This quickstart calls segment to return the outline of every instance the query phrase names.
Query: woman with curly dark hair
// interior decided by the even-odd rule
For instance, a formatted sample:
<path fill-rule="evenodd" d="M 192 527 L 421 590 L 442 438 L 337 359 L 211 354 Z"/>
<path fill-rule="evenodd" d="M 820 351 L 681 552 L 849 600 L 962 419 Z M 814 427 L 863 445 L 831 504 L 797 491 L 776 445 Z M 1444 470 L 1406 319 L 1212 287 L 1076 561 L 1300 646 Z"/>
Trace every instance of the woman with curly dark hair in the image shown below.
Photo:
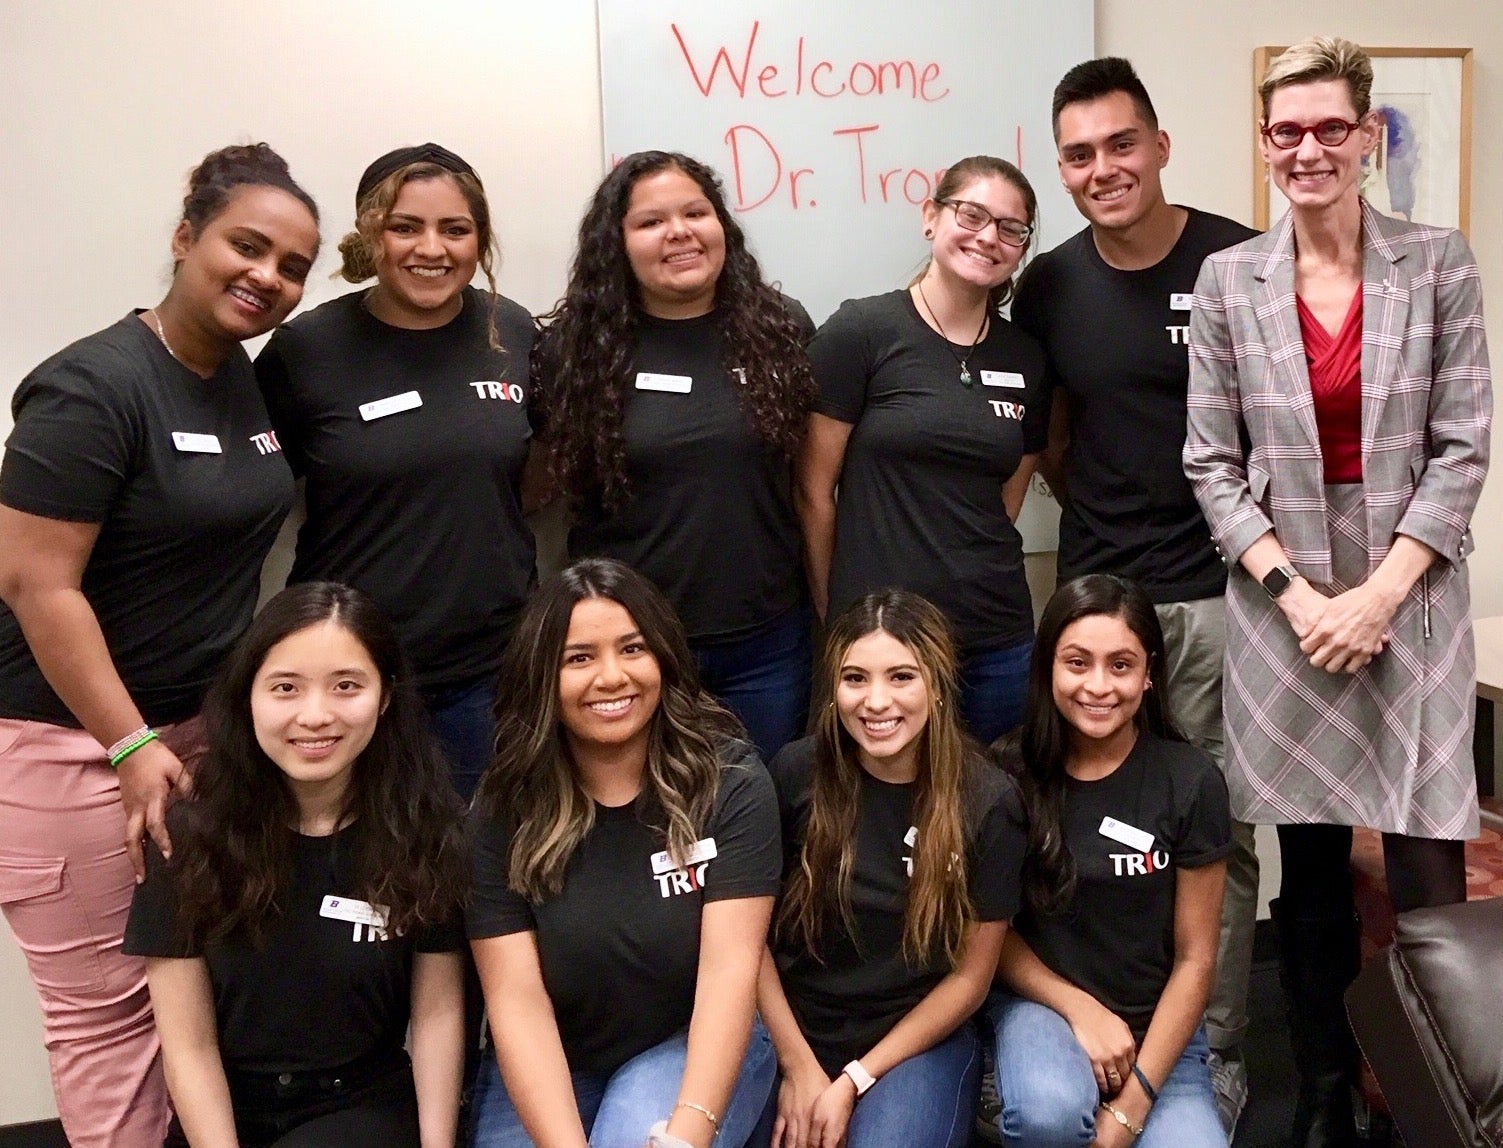
<path fill-rule="evenodd" d="M 504 659 L 498 710 L 498 754 L 482 780 L 471 815 L 476 873 L 467 924 L 488 1005 L 496 1056 L 483 1064 L 475 1095 L 476 1143 L 484 1148 L 522 1148 L 533 1145 L 611 1148 L 743 1146 L 771 1089 L 774 1067 L 769 1037 L 753 1021 L 757 973 L 779 878 L 778 819 L 772 782 L 733 717 L 701 687 L 682 627 L 664 597 L 647 579 L 615 561 L 588 558 L 544 583 L 525 607 Z"/>
<path fill-rule="evenodd" d="M 533 375 L 543 394 L 554 474 L 578 512 L 570 537 L 570 554 L 616 557 L 656 581 L 682 617 L 705 684 L 742 720 L 765 757 L 801 732 L 807 706 L 810 646 L 798 527 L 792 501 L 791 468 L 814 396 L 803 346 L 813 327 L 802 307 L 767 285 L 710 167 L 683 155 L 650 150 L 628 156 L 604 179 L 585 214 L 565 297 L 548 317 L 533 356 Z"/>
<path fill-rule="evenodd" d="M 304 583 L 272 598 L 236 648 L 205 702 L 208 752 L 198 774 L 195 795 L 170 815 L 176 847 L 170 866 L 150 850 L 147 881 L 138 888 L 126 932 L 126 951 L 144 956 L 176 1114 L 167 1145 L 271 1145 L 290 1135 L 302 1147 L 380 1142 L 395 1148 L 447 1148 L 454 1143 L 462 1067 L 461 911 L 469 869 L 460 810 L 395 633 L 368 597 L 337 583 Z M 402 1049 L 411 1022 L 411 1057 Z"/>
<path fill-rule="evenodd" d="M 922 594 L 945 612 L 961 644 L 961 703 L 970 732 L 985 742 L 1014 727 L 1021 717 L 1033 619 L 1020 536 L 1014 525 L 1048 427 L 1043 349 L 1000 315 L 1035 230 L 1036 196 L 1016 166 L 991 156 L 972 156 L 950 167 L 922 208 L 922 228 L 931 251 L 925 270 L 907 288 L 844 303 L 823 325 L 808 349 L 820 392 L 798 466 L 798 505 L 815 608 L 834 617 L 871 590 L 894 585 Z"/>

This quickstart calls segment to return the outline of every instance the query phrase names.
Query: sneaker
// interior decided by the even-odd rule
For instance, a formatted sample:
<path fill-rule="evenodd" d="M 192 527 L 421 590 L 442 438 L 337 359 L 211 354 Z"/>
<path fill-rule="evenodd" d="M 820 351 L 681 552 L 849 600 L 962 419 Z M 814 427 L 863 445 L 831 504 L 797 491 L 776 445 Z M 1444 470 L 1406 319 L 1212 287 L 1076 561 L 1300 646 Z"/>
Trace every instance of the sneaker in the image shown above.
<path fill-rule="evenodd" d="M 1246 1066 L 1238 1053 L 1229 1058 L 1215 1050 L 1211 1050 L 1207 1062 L 1212 1084 L 1218 1115 L 1230 1142 L 1247 1101 L 1249 1088 Z"/>
<path fill-rule="evenodd" d="M 994 1071 L 986 1071 L 982 1078 L 975 1125 L 976 1136 L 987 1143 L 1001 1145 L 1002 1141 L 999 1126 L 1001 1104 Z"/>

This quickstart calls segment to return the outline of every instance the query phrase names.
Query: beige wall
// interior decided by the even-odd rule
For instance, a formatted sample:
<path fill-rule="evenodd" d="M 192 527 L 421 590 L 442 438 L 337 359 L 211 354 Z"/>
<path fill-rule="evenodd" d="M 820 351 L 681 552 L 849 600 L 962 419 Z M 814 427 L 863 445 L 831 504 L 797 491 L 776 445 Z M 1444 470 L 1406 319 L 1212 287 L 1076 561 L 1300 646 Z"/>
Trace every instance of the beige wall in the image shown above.
<path fill-rule="evenodd" d="M 547 5 L 427 0 L 418 17 L 393 0 L 267 0 L 251 9 L 163 0 L 144 5 L 102 5 L 91 0 L 7 0 L 0 49 L 0 195 L 10 227 L 0 250 L 0 397 L 47 353 L 161 294 L 179 168 L 211 146 L 251 134 L 277 140 L 325 209 L 331 235 L 347 222 L 352 171 L 388 145 L 434 137 L 464 152 L 486 176 L 507 254 L 502 289 L 533 309 L 543 309 L 561 291 L 578 209 L 600 174 L 593 0 L 552 0 Z M 1489 0 L 1367 0 L 1268 0 L 1245 6 L 1222 0 L 1097 0 L 1097 49 L 1135 59 L 1175 145 L 1166 184 L 1175 199 L 1251 221 L 1251 57 L 1254 47 L 1334 31 L 1371 45 L 1470 46 L 1477 48 L 1472 236 L 1493 306 L 1494 345 L 1503 349 L 1503 220 L 1503 155 L 1487 128 L 1503 119 L 1503 5 Z M 0 1124 L 46 1118 L 52 1110 L 38 1017 L 9 932 L 0 929 Z M 1503 613 L 1502 483 L 1493 482 L 1478 512 L 1472 586 L 1479 614 Z M 319 274 L 309 290 L 312 303 L 339 291 Z M 171 165 L 140 162 L 146 148 L 178 157 Z M 122 74 L 147 77 L 115 90 Z"/>

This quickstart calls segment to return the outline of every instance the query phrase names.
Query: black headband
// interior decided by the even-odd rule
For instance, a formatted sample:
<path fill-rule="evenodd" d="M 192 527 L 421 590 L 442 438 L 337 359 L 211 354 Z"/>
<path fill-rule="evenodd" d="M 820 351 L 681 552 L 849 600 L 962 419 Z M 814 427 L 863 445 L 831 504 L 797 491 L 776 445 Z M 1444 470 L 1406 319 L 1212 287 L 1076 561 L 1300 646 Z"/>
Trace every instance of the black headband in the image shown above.
<path fill-rule="evenodd" d="M 429 142 L 424 144 L 396 149 L 378 158 L 366 168 L 359 181 L 356 198 L 357 208 L 372 188 L 399 170 L 415 163 L 430 163 L 457 174 L 474 174 L 474 170 L 463 158 L 435 143 Z"/>

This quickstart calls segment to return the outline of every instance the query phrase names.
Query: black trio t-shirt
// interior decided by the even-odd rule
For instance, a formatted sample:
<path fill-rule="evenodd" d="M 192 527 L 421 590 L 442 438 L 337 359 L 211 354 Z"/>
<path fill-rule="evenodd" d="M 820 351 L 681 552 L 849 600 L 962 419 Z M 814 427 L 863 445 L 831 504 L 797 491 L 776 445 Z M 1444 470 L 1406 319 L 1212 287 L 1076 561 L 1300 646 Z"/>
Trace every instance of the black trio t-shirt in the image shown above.
<path fill-rule="evenodd" d="M 1090 573 L 1115 573 L 1137 580 L 1158 604 L 1223 595 L 1227 575 L 1183 470 L 1181 455 L 1186 438 L 1190 301 L 1201 264 L 1207 256 L 1257 233 L 1221 216 L 1189 209 L 1189 216 L 1179 240 L 1167 256 L 1152 268 L 1126 271 L 1113 268 L 1100 257 L 1089 227 L 1034 261 L 1021 278 L 1012 312 L 1015 321 L 1044 344 L 1053 381 L 1068 399 L 1071 440 L 1064 461 L 1069 498 L 1060 518 L 1059 581 Z"/>
<path fill-rule="evenodd" d="M 917 836 L 912 816 L 916 785 L 885 783 L 861 771 L 850 894 L 854 931 L 848 934 L 838 918 L 825 924 L 817 961 L 794 936 L 779 940 L 775 952 L 784 990 L 805 1037 L 826 1072 L 833 1077 L 843 1065 L 866 1054 L 951 971 L 942 954 L 934 954 L 922 968 L 910 965 L 902 953 L 903 920 L 908 896 L 911 847 Z M 1026 823 L 1017 789 L 1004 773 L 987 765 L 978 776 L 977 789 L 965 799 L 974 819 L 966 860 L 970 895 L 978 921 L 1009 920 L 1019 908 L 1022 864 L 1026 848 Z M 780 750 L 770 768 L 777 791 L 783 832 L 786 875 L 799 863 L 808 819 L 815 738 L 804 738 Z"/>
<path fill-rule="evenodd" d="M 611 515 L 594 499 L 584 503 L 569 538 L 572 557 L 601 556 L 619 559 L 649 577 L 668 597 L 695 642 L 741 638 L 796 607 L 804 595 L 800 533 L 793 505 L 791 468 L 787 459 L 760 436 L 741 406 L 736 364 L 726 363 L 718 310 L 700 317 L 675 321 L 639 315 L 633 365 L 634 383 L 625 396 L 623 424 L 630 495 L 627 504 Z M 784 299 L 797 324 L 812 332 L 812 323 L 797 301 Z"/>
<path fill-rule="evenodd" d="M 129 955 L 176 958 L 203 956 L 209 968 L 222 1060 L 227 1072 L 318 1072 L 400 1053 L 406 1038 L 410 1010 L 413 952 L 455 952 L 465 945 L 460 921 L 394 938 L 371 924 L 370 905 L 351 896 L 354 854 L 361 830 L 358 821 L 330 836 L 296 836 L 291 886 L 277 899 L 284 911 L 270 926 L 264 948 L 255 948 L 247 938 L 232 936 L 201 951 L 185 943 L 176 887 L 170 870 L 154 847 L 148 844 L 148 878 L 135 892 L 122 950 Z"/>
<path fill-rule="evenodd" d="M 1032 604 L 1025 576 L 1021 537 L 1005 512 L 1001 491 L 1024 455 L 1039 452 L 1047 441 L 1048 407 L 1043 353 L 1034 340 L 1003 319 L 993 316 L 988 335 L 967 359 L 975 385 L 963 386 L 957 359 L 918 313 L 906 289 L 844 303 L 818 331 L 808 350 L 819 390 L 818 413 L 852 425 L 840 479 L 829 595 L 832 618 L 868 592 L 894 585 L 924 595 L 947 613 L 965 654 L 1005 648 L 1030 640 L 1033 630 Z"/>
<path fill-rule="evenodd" d="M 606 1074 L 687 1026 L 692 1013 L 699 961 L 701 910 L 710 901 L 775 895 L 779 888 L 780 847 L 776 800 L 768 773 L 749 746 L 738 743 L 727 751 L 712 812 L 685 870 L 675 868 L 666 854 L 666 833 L 647 822 L 660 821 L 635 803 L 615 808 L 595 805 L 595 824 L 570 859 L 561 893 L 535 905 L 509 888 L 507 879 L 512 829 L 472 812 L 475 877 L 466 926 L 473 940 L 533 930 L 536 936 L 544 983 L 551 999 L 570 1070 Z"/>
<path fill-rule="evenodd" d="M 1121 1017 L 1141 1040 L 1173 967 L 1176 870 L 1197 868 L 1224 858 L 1232 849 L 1227 790 L 1222 774 L 1208 754 L 1188 744 L 1141 734 L 1125 760 L 1111 775 L 1091 783 L 1067 777 L 1062 831 L 1077 868 L 1078 882 L 1072 902 L 1060 912 L 1043 917 L 1025 909 L 1015 926 L 1043 963 Z"/>
<path fill-rule="evenodd" d="M 280 327 L 256 361 L 256 372 L 280 440 L 295 473 L 306 478 L 307 520 L 300 529 L 290 581 L 335 580 L 355 586 L 371 596 L 393 623 L 424 689 L 469 683 L 495 671 L 512 624 L 535 578 L 535 539 L 522 514 L 519 485 L 531 435 L 528 362 L 535 329 L 525 309 L 501 298 L 495 315 L 503 352 L 489 347 L 487 325 L 491 296 L 466 287 L 461 314 L 440 329 L 412 330 L 387 325 L 370 314 L 359 291 L 330 301 Z"/>
<path fill-rule="evenodd" d="M 191 717 L 220 662 L 249 623 L 258 594 L 260 567 L 293 501 L 293 482 L 243 350 L 235 346 L 212 378 L 204 380 L 173 359 L 154 333 L 134 313 L 50 357 L 23 379 L 11 402 L 15 422 L 0 469 L 0 503 L 43 518 L 101 525 L 82 578 L 82 590 L 97 618 L 117 671 L 147 723 L 158 726 Z M 79 723 L 46 682 L 11 610 L 0 604 L 0 715 L 77 728 Z"/>

